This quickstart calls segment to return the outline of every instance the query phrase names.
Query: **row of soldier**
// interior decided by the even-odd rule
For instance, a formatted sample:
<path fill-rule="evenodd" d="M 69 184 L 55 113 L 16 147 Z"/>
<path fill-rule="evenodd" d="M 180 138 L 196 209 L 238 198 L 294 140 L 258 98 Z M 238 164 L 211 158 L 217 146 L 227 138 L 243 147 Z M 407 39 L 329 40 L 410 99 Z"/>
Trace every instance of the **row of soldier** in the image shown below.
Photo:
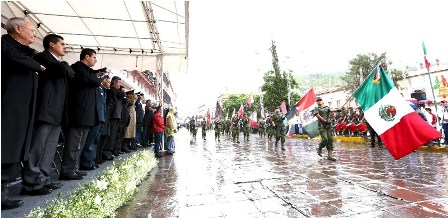
<path fill-rule="evenodd" d="M 249 135 L 251 131 L 250 120 L 246 113 L 244 113 L 239 116 L 236 112 L 229 120 L 227 118 L 223 120 L 219 117 L 215 118 L 212 123 L 208 124 L 205 118 L 199 123 L 192 117 L 187 124 L 187 128 L 192 135 L 193 139 L 196 139 L 197 127 L 201 126 L 202 136 L 203 140 L 206 140 L 206 135 L 207 127 L 213 127 L 215 131 L 215 140 L 220 141 L 221 134 L 224 135 L 231 136 L 233 142 L 240 143 L 239 136 L 240 132 L 243 132 L 243 138 L 245 141 L 249 141 Z M 282 150 L 284 150 L 285 136 L 285 126 L 283 122 L 285 118 L 283 114 L 281 114 L 279 108 L 273 114 L 268 114 L 266 118 L 261 118 L 258 122 L 258 130 L 260 137 L 266 137 L 266 132 L 269 140 L 272 140 L 273 136 L 275 139 L 275 145 L 276 147 L 280 141 Z"/>

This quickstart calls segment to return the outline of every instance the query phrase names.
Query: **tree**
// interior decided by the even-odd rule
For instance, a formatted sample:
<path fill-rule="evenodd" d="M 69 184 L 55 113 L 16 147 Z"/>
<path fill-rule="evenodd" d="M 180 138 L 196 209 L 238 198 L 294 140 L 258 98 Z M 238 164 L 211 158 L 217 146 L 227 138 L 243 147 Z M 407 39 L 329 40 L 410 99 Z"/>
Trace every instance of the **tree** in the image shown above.
<path fill-rule="evenodd" d="M 280 70 L 279 62 L 276 50 L 275 42 L 272 40 L 271 45 L 272 63 L 273 69 L 265 73 L 263 78 L 264 82 L 262 86 L 262 90 L 264 93 L 264 106 L 267 110 L 272 111 L 279 107 L 282 101 L 287 102 L 288 98 L 288 77 L 291 82 L 291 89 L 294 89 L 298 84 L 296 80 L 292 77 L 291 72 L 289 73 Z M 293 104 L 299 100 L 300 96 L 296 93 L 292 92 L 291 95 L 291 104 Z"/>
<path fill-rule="evenodd" d="M 222 116 L 226 116 L 227 112 L 231 117 L 233 111 L 238 112 L 239 109 L 241 105 L 243 105 L 245 113 L 247 113 L 250 111 L 260 111 L 260 96 L 258 95 L 253 95 L 254 99 L 254 101 L 249 109 L 246 105 L 248 99 L 249 99 L 250 95 L 244 94 L 232 94 L 228 96 L 228 97 L 222 104 L 223 112 Z"/>
<path fill-rule="evenodd" d="M 349 61 L 350 66 L 348 71 L 340 78 L 346 83 L 340 87 L 348 92 L 353 93 L 372 72 L 379 62 L 379 61 L 383 61 L 382 65 L 387 72 L 387 67 L 391 65 L 392 61 L 387 58 L 386 53 L 379 55 L 375 53 L 370 53 L 366 54 L 358 54 L 357 57 Z M 406 78 L 406 74 L 399 70 L 393 69 L 388 73 L 398 90 L 400 88 L 397 82 L 398 81 Z"/>

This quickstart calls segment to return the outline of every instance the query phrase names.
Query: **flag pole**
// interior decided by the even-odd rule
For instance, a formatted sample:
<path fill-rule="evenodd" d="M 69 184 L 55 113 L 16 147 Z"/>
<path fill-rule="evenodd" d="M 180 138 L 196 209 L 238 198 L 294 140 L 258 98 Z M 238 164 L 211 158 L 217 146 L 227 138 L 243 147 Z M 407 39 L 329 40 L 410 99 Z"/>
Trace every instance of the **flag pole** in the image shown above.
<path fill-rule="evenodd" d="M 434 91 L 431 77 L 429 67 L 430 67 L 426 58 L 426 48 L 423 40 L 422 43 L 422 48 L 423 46 L 424 55 L 425 65 L 427 70 L 428 76 L 430 83 L 430 89 L 431 89 L 434 101 L 435 108 L 436 112 L 436 114 L 438 114 L 438 110 L 437 103 Z M 437 119 L 440 126 L 441 121 L 438 117 Z"/>
<path fill-rule="evenodd" d="M 353 94 L 358 91 L 361 86 L 364 83 L 362 83 L 354 90 L 356 91 L 353 91 L 351 95 L 347 100 L 341 107 L 341 108 L 345 108 L 343 107 L 353 98 Z M 385 57 L 383 57 L 375 66 L 373 69 L 365 78 L 368 78 L 374 71 L 375 73 L 375 69 L 385 60 Z"/>

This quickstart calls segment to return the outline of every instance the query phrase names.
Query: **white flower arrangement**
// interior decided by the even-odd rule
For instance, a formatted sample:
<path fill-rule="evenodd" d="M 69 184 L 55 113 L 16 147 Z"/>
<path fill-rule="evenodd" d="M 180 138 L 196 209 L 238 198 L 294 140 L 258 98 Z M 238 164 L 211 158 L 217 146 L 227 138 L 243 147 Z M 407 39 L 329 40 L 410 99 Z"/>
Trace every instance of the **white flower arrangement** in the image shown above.
<path fill-rule="evenodd" d="M 148 176 L 149 172 L 156 166 L 157 162 L 153 152 L 147 150 L 138 152 L 118 163 L 113 162 L 112 166 L 107 168 L 94 180 L 77 188 L 66 200 L 62 198 L 61 192 L 56 199 L 50 202 L 43 208 L 37 207 L 26 216 L 28 218 L 58 217 L 83 217 L 87 218 L 92 217 L 114 217 L 117 209 L 132 199 L 134 195 L 138 190 L 137 185 Z"/>

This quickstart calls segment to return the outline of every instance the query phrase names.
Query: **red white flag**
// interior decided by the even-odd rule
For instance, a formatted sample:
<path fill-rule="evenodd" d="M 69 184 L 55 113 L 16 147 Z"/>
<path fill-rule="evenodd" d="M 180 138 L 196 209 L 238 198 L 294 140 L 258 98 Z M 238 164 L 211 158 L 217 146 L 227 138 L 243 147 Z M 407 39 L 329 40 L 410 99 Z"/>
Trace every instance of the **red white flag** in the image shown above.
<path fill-rule="evenodd" d="M 246 103 L 248 109 L 249 108 L 250 108 L 252 103 L 254 102 L 253 95 L 251 94 L 247 101 L 247 105 Z"/>
<path fill-rule="evenodd" d="M 287 113 L 286 106 L 285 100 L 284 102 L 283 100 L 280 106 L 281 110 L 284 115 Z"/>
<path fill-rule="evenodd" d="M 241 118 L 243 117 L 244 111 L 242 103 L 238 112 L 238 117 Z"/>

